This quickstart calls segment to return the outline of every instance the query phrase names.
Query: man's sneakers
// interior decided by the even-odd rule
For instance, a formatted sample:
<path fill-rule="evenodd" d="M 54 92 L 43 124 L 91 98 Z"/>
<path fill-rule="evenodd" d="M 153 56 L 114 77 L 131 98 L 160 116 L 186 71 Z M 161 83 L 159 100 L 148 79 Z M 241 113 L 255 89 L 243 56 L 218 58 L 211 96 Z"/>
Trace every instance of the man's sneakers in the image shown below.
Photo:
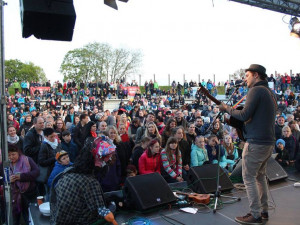
<path fill-rule="evenodd" d="M 269 218 L 268 212 L 262 212 L 261 215 L 262 220 L 268 220 Z"/>
<path fill-rule="evenodd" d="M 246 215 L 241 217 L 237 217 L 236 216 L 235 221 L 241 224 L 256 225 L 261 225 L 262 223 L 262 217 L 257 218 L 253 217 L 251 213 L 249 213 Z"/>

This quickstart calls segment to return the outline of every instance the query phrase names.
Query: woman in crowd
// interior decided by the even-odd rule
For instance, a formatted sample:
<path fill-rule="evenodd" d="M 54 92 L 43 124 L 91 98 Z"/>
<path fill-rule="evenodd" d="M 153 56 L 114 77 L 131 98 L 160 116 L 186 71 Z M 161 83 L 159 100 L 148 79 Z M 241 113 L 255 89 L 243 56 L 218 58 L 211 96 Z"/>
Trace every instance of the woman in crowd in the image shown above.
<path fill-rule="evenodd" d="M 122 184 L 125 180 L 126 176 L 126 169 L 129 163 L 130 158 L 132 153 L 131 149 L 127 143 L 123 143 L 119 135 L 115 126 L 108 126 L 106 132 L 108 134 L 108 138 L 111 139 L 116 147 L 117 156 L 119 161 L 120 161 L 121 167 L 121 182 Z"/>
<path fill-rule="evenodd" d="M 156 138 L 160 141 L 161 144 L 161 135 L 160 135 L 158 130 L 157 127 L 154 122 L 149 122 L 147 125 L 144 135 L 144 137 L 148 137 L 153 139 Z"/>
<path fill-rule="evenodd" d="M 288 151 L 290 159 L 290 164 L 293 164 L 295 161 L 297 154 L 297 150 L 296 148 L 297 146 L 295 137 L 292 135 L 291 130 L 289 126 L 284 126 L 282 129 L 282 138 L 285 142 L 285 149 Z"/>
<path fill-rule="evenodd" d="M 230 172 L 234 169 L 233 168 L 239 157 L 237 148 L 234 145 L 232 141 L 232 139 L 230 135 L 225 135 L 223 146 L 225 150 L 225 156 L 227 160 L 227 164 L 229 172 Z"/>
<path fill-rule="evenodd" d="M 62 134 L 64 130 L 65 132 L 66 128 L 65 124 L 62 118 L 58 118 L 55 122 L 54 124 L 55 130 L 55 131 L 57 134 L 60 140 L 62 141 Z"/>
<path fill-rule="evenodd" d="M 162 175 L 168 183 L 180 182 L 183 181 L 182 174 L 182 163 L 181 152 L 180 152 L 177 139 L 173 137 L 170 137 L 167 142 L 166 145 L 165 149 L 163 149 L 161 153 L 162 167 L 161 171 Z"/>
<path fill-rule="evenodd" d="M 174 118 L 170 118 L 167 122 L 162 133 L 162 147 L 165 147 L 166 144 L 168 139 L 171 135 L 171 130 L 176 127 L 177 123 L 176 125 L 176 120 Z"/>
<path fill-rule="evenodd" d="M 212 128 L 208 133 L 207 137 L 211 135 L 216 135 L 220 141 L 221 138 L 222 140 L 223 138 L 223 129 L 222 131 L 220 121 L 216 120 L 212 125 Z"/>
<path fill-rule="evenodd" d="M 195 141 L 195 139 L 197 135 L 195 131 L 195 124 L 193 123 L 189 123 L 187 128 L 186 137 L 189 144 L 189 146 L 193 146 L 192 145 Z"/>
<path fill-rule="evenodd" d="M 57 135 L 54 130 L 53 128 L 45 128 L 43 132 L 44 134 L 44 140 L 41 146 L 39 153 L 38 160 L 38 164 L 41 166 L 50 168 L 48 170 L 48 178 L 53 168 L 56 161 L 55 157 L 56 153 L 62 150 L 60 143 L 58 143 Z"/>
<path fill-rule="evenodd" d="M 182 164 L 183 168 L 182 172 L 184 180 L 186 180 L 186 177 L 188 172 L 190 168 L 189 168 L 191 156 L 191 149 L 188 142 L 186 140 L 184 129 L 182 126 L 177 127 L 172 129 L 172 133 L 171 135 L 177 139 L 182 158 Z"/>
<path fill-rule="evenodd" d="M 127 131 L 130 125 L 130 122 L 129 122 L 126 114 L 125 113 L 121 115 L 120 114 L 120 119 L 118 123 L 117 124 L 117 128 L 118 128 L 120 124 L 124 124 L 126 129 L 126 131 Z"/>
<path fill-rule="evenodd" d="M 219 141 L 217 136 L 216 135 L 212 135 L 208 137 L 208 143 L 206 146 L 207 151 L 209 160 L 210 163 L 215 164 L 219 164 L 220 167 L 225 168 L 227 165 L 227 161 L 225 156 L 225 152 L 223 146 L 219 144 Z M 218 160 L 219 150 L 220 152 L 220 160 Z"/>
<path fill-rule="evenodd" d="M 29 218 L 28 211 L 29 203 L 36 199 L 36 187 L 35 180 L 39 175 L 39 168 L 31 158 L 23 155 L 16 145 L 8 144 L 8 157 L 10 161 L 10 178 L 12 193 L 12 199 L 13 197 L 12 204 L 13 208 L 12 208 L 14 220 L 14 225 L 19 225 L 20 223 L 21 216 L 22 214 L 26 225 L 30 224 L 29 223 Z"/>
<path fill-rule="evenodd" d="M 22 152 L 23 152 L 23 139 L 20 135 L 20 138 L 17 134 L 16 128 L 12 125 L 9 125 L 7 129 L 7 134 L 8 132 L 7 139 L 7 140 L 9 144 L 13 144 L 17 146 L 18 149 Z"/>
<path fill-rule="evenodd" d="M 151 140 L 151 138 L 147 137 L 145 137 L 141 139 L 141 142 L 134 147 L 131 159 L 132 163 L 136 168 L 138 171 L 138 163 L 139 159 L 144 152 L 148 145 Z"/>
<path fill-rule="evenodd" d="M 129 137 L 126 130 L 126 125 L 124 124 L 120 124 L 119 123 L 118 132 L 121 138 L 122 142 L 127 142 L 131 141 L 129 139 Z"/>
<path fill-rule="evenodd" d="M 97 135 L 96 131 L 97 131 L 96 123 L 92 121 L 89 121 L 86 125 L 84 129 L 83 138 L 84 136 L 84 143 L 89 142 L 93 142 L 96 137 L 97 139 Z"/>
<path fill-rule="evenodd" d="M 74 130 L 77 125 L 80 121 L 80 119 L 78 115 L 74 115 L 73 123 L 71 127 L 70 126 L 69 130 L 70 131 L 72 138 L 74 134 Z"/>
<path fill-rule="evenodd" d="M 202 166 L 204 163 L 209 161 L 207 151 L 205 147 L 205 138 L 202 136 L 198 136 L 197 138 L 196 136 L 195 142 L 191 147 L 191 167 L 198 166 Z"/>
<path fill-rule="evenodd" d="M 146 174 L 153 173 L 155 172 L 160 173 L 161 164 L 160 147 L 160 143 L 159 139 L 155 138 L 153 139 L 152 139 L 148 145 L 147 149 L 145 151 L 141 156 L 139 159 L 139 174 Z"/>

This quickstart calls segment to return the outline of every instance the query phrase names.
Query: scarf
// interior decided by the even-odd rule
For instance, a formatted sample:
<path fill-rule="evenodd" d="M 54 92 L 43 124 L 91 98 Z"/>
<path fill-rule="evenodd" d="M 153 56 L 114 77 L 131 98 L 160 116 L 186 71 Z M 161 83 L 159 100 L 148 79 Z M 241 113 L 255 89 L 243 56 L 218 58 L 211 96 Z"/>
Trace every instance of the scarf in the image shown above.
<path fill-rule="evenodd" d="M 27 191 L 29 187 L 30 183 L 31 182 L 27 182 L 15 181 L 13 184 L 12 192 L 13 200 L 13 211 L 14 215 L 17 215 L 21 213 L 22 211 L 21 194 Z M 19 159 L 14 166 L 11 163 L 10 165 L 10 169 L 11 175 L 18 174 L 27 173 L 31 171 L 31 167 L 27 156 L 20 154 Z"/>
<path fill-rule="evenodd" d="M 97 138 L 97 133 L 92 131 L 90 132 L 93 138 Z"/>
<path fill-rule="evenodd" d="M 44 143 L 46 143 L 50 145 L 53 150 L 55 150 L 57 148 L 58 144 L 58 142 L 56 138 L 54 142 L 50 142 L 46 137 L 44 140 Z"/>
<path fill-rule="evenodd" d="M 18 143 L 19 139 L 19 136 L 15 135 L 16 136 L 12 137 L 8 135 L 7 136 L 7 141 L 12 144 L 14 144 Z"/>

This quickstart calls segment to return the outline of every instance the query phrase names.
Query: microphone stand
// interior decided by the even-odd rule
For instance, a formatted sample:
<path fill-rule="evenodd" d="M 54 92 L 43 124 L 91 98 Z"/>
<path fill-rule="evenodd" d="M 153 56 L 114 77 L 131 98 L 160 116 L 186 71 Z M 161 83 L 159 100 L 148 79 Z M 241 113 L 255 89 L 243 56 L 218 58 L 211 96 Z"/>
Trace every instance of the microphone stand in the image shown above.
<path fill-rule="evenodd" d="M 229 196 L 225 195 L 221 195 L 220 176 L 220 170 L 221 170 L 224 172 L 221 168 L 220 165 L 220 158 L 221 144 L 221 140 L 220 143 L 218 146 L 218 159 L 217 176 L 217 185 L 215 194 L 212 194 L 213 197 L 214 195 L 215 201 L 214 206 L 213 213 L 216 213 L 218 202 L 220 197 L 229 198 L 234 202 L 240 201 L 242 199 L 239 197 Z"/>

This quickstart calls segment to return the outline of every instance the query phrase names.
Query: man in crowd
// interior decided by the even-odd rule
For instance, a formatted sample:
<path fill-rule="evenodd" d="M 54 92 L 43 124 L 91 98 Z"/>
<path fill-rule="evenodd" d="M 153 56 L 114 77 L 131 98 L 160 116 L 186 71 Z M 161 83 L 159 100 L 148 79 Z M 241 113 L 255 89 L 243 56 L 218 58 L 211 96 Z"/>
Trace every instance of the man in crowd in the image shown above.
<path fill-rule="evenodd" d="M 43 139 L 44 119 L 41 117 L 37 117 L 33 119 L 33 123 L 34 127 L 28 131 L 24 139 L 23 146 L 24 154 L 30 157 L 37 163 L 38 163 L 38 156 L 41 144 L 42 144 L 43 140 Z"/>
<path fill-rule="evenodd" d="M 148 123 L 156 121 L 155 120 L 155 116 L 153 112 L 149 112 L 147 115 L 145 124 L 137 129 L 136 138 L 135 143 L 139 143 L 140 142 L 142 137 L 144 134 Z"/>
<path fill-rule="evenodd" d="M 82 147 L 83 147 L 84 143 L 84 139 L 83 135 L 84 133 L 84 129 L 85 125 L 89 122 L 89 116 L 86 114 L 81 114 L 80 117 L 80 121 L 75 128 L 74 133 L 74 141 L 77 145 L 79 149 L 79 152 Z"/>

